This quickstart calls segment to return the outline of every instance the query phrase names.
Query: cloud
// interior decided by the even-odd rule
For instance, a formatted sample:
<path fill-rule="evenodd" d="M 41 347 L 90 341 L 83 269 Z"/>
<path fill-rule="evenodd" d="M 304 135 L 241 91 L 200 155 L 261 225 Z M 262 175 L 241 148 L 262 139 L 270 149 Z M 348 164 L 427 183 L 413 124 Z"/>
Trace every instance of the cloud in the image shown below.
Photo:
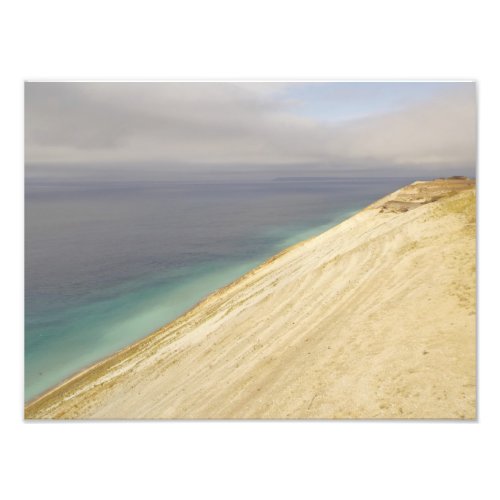
<path fill-rule="evenodd" d="M 394 113 L 364 119 L 343 127 L 336 135 L 338 142 L 338 150 L 344 154 L 356 150 L 358 158 L 367 161 L 382 161 L 390 164 L 411 165 L 419 164 L 474 165 L 476 160 L 476 113 L 475 90 L 473 86 L 459 86 L 454 89 L 437 95 L 425 102 L 416 104 Z"/>
<path fill-rule="evenodd" d="M 413 165 L 417 164 L 456 165 L 474 165 L 476 153 L 476 118 L 475 85 L 460 84 L 434 94 L 426 100 L 411 101 L 396 110 L 342 123 L 330 122 L 299 113 L 296 101 L 287 97 L 289 89 L 302 84 L 258 83 L 27 83 L 25 94 L 25 156 L 27 162 L 109 162 L 154 161 L 159 162 L 230 164 L 331 163 L 337 165 Z M 330 100 L 324 104 L 334 107 L 335 103 Z"/>

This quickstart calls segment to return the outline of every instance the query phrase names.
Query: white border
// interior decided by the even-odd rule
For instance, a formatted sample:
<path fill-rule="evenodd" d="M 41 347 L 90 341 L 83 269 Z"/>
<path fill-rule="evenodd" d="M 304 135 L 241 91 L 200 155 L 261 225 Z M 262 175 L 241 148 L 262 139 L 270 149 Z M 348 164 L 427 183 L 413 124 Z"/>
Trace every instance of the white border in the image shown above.
<path fill-rule="evenodd" d="M 499 400 L 497 395 L 499 343 L 496 294 L 492 284 L 498 282 L 498 220 L 499 118 L 498 29 L 494 3 L 438 1 L 326 1 L 290 2 L 268 1 L 239 2 L 226 0 L 170 2 L 132 1 L 113 2 L 44 0 L 11 2 L 3 9 L 0 45 L 2 49 L 1 108 L 2 166 L 5 177 L 1 199 L 5 232 L 2 247 L 3 280 L 2 385 L 1 493 L 3 498 L 176 498 L 295 498 L 388 499 L 499 498 L 497 467 Z M 480 108 L 479 203 L 479 318 L 480 408 L 478 423 L 383 423 L 355 422 L 115 423 L 31 425 L 22 423 L 22 394 L 17 378 L 22 377 L 22 174 L 23 80 L 238 80 L 300 81 L 305 80 L 382 80 L 403 78 L 407 80 L 477 80 Z"/>

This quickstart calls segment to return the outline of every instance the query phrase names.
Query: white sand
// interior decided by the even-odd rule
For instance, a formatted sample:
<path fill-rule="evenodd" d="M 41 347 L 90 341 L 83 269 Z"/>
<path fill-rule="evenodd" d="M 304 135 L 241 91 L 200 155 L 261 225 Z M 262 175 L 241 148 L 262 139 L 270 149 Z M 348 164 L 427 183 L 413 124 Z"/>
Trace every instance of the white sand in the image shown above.
<path fill-rule="evenodd" d="M 152 335 L 82 373 L 27 406 L 26 418 L 463 418 L 472 419 L 476 417 L 475 272 L 475 187 L 466 181 L 435 181 L 415 184 L 390 195 L 323 234 L 292 247 L 210 297 L 177 320 Z M 407 202 L 421 202 L 447 193 L 445 198 L 415 207 Z"/>

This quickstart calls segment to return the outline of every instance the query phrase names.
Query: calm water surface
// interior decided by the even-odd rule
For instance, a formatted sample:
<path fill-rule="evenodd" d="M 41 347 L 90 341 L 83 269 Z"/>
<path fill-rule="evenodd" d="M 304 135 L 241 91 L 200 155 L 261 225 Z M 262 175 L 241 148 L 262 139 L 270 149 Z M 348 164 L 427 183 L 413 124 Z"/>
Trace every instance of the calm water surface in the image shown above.
<path fill-rule="evenodd" d="M 221 175 L 212 177 L 191 175 L 185 178 L 163 174 L 151 174 L 142 180 L 140 175 L 116 174 L 92 176 L 57 175 L 40 167 L 27 168 L 25 189 L 26 235 L 25 400 L 29 400 L 82 368 L 148 334 L 188 309 L 209 293 L 228 283 L 282 249 L 303 239 L 322 232 L 378 198 L 414 180 L 399 178 L 301 178 L 272 174 L 242 178 Z"/>

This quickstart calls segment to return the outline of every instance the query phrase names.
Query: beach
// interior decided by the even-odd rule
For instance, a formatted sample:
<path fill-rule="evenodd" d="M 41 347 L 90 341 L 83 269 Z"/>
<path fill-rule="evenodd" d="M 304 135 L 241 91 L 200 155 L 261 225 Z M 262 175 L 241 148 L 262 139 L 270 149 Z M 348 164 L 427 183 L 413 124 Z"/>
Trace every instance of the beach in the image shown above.
<path fill-rule="evenodd" d="M 446 419 L 476 419 L 476 349 L 475 182 L 465 178 L 416 182 L 381 199 L 326 232 L 288 248 L 225 287 L 212 294 L 183 315 L 147 337 L 77 374 L 25 406 L 26 419 L 231 419 L 235 418 L 266 419 L 373 419 L 395 418 Z"/>
<path fill-rule="evenodd" d="M 386 194 L 412 182 L 415 178 L 305 178 L 278 179 L 276 170 L 259 176 L 248 172 L 241 179 L 231 179 L 216 174 L 207 181 L 199 170 L 188 176 L 144 172 L 140 181 L 129 172 L 119 170 L 119 181 L 113 168 L 102 169 L 99 179 L 87 179 L 82 170 L 72 170 L 70 176 L 58 169 L 58 177 L 51 176 L 50 168 L 29 169 L 26 183 L 25 342 L 25 402 L 30 401 L 77 373 L 152 333 L 183 314 L 204 298 L 255 268 L 271 257 L 294 244 L 322 233 Z"/>

